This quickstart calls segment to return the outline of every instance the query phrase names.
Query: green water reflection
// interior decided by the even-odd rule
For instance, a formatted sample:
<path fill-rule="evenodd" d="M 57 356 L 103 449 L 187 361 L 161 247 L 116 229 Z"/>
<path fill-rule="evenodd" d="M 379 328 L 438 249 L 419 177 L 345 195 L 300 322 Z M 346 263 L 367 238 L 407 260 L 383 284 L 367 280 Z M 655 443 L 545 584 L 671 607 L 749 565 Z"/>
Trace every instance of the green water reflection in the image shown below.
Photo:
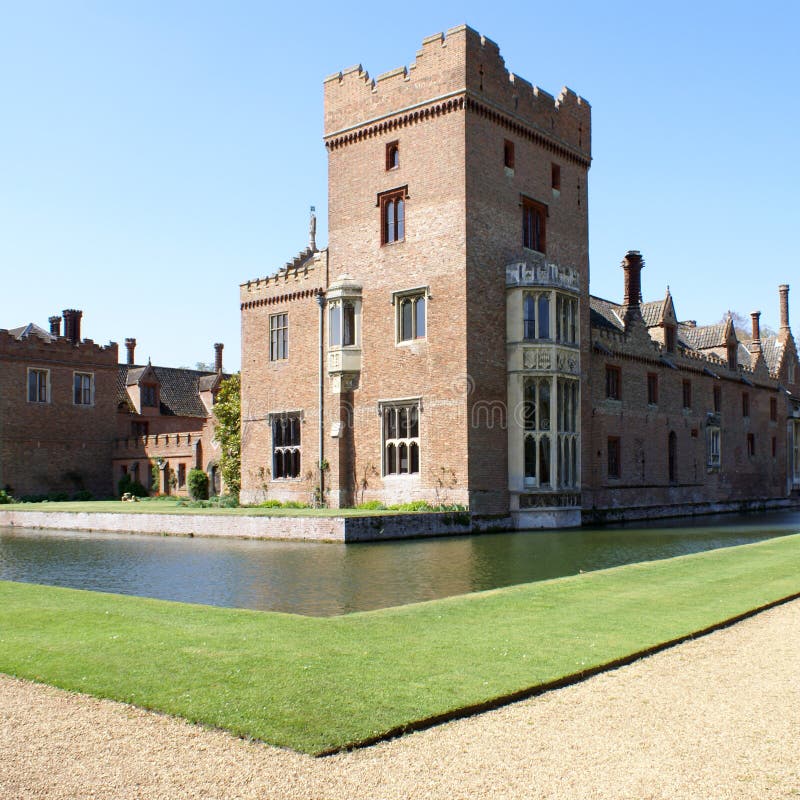
<path fill-rule="evenodd" d="M 31 582 L 205 604 L 328 616 L 403 604 L 601 569 L 627 563 L 659 559 L 800 532 L 800 512 L 784 512 L 740 516 L 698 517 L 645 524 L 560 531 L 514 533 L 344 545 L 301 542 L 271 542 L 47 531 L 0 528 L 0 579 Z"/>

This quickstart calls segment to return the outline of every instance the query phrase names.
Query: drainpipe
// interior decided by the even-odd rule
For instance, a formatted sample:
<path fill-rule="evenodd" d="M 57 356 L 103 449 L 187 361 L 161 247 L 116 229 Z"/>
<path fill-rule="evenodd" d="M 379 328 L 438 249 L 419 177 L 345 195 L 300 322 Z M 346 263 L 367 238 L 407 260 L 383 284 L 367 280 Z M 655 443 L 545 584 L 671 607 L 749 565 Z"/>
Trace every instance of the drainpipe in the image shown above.
<path fill-rule="evenodd" d="M 318 444 L 319 456 L 318 464 L 319 482 L 319 505 L 323 506 L 324 490 L 324 473 L 322 466 L 324 459 L 324 316 L 325 298 L 321 290 L 317 297 L 319 308 L 319 352 L 318 399 L 318 418 L 319 440 Z"/>

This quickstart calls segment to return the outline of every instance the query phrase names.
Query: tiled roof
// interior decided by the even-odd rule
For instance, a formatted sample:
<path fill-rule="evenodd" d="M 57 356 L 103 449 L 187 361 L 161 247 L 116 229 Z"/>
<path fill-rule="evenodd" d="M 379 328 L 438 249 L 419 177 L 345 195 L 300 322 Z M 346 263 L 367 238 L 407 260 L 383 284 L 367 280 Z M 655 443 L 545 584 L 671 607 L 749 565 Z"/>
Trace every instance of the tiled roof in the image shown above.
<path fill-rule="evenodd" d="M 17 339 L 20 340 L 31 336 L 35 336 L 47 342 L 54 341 L 56 337 L 54 337 L 48 332 L 33 323 L 15 328 L 9 329 L 9 333 Z"/>
<path fill-rule="evenodd" d="M 661 300 L 643 303 L 640 306 L 641 312 L 646 325 L 648 328 L 660 325 L 664 317 L 666 298 Z"/>
<path fill-rule="evenodd" d="M 621 316 L 621 306 L 600 298 L 594 296 L 590 296 L 590 323 L 592 327 L 620 331 L 624 330 L 624 325 Z"/>
<path fill-rule="evenodd" d="M 761 344 L 762 348 L 762 352 L 767 366 L 772 375 L 776 375 L 778 370 L 783 352 L 783 344 L 779 341 L 777 336 L 771 336 L 762 340 Z"/>
<path fill-rule="evenodd" d="M 726 346 L 726 338 L 725 334 L 727 325 L 726 321 L 712 325 L 704 326 L 694 326 L 683 323 L 679 323 L 678 330 L 679 338 L 685 342 L 691 349 L 698 350 L 706 350 Z"/>
<path fill-rule="evenodd" d="M 217 378 L 217 373 L 181 368 L 151 366 L 160 384 L 160 414 L 171 416 L 208 417 L 208 412 L 199 396 L 200 381 L 204 378 Z M 118 387 L 120 403 L 128 401 L 127 386 L 135 384 L 148 367 L 119 364 Z M 222 379 L 230 376 L 223 373 Z"/>

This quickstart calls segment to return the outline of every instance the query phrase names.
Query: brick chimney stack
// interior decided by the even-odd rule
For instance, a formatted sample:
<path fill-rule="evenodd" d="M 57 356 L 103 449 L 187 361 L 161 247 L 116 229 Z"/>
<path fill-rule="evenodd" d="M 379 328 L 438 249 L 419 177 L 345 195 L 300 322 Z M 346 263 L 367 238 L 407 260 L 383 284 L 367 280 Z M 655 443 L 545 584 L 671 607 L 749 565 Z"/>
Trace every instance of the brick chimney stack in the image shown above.
<path fill-rule="evenodd" d="M 788 305 L 789 285 L 779 285 L 780 307 L 780 328 L 787 330 L 789 329 L 789 303 Z"/>
<path fill-rule="evenodd" d="M 61 333 L 61 316 L 59 315 L 49 316 L 48 320 L 50 325 L 50 334 L 55 337 L 60 337 Z"/>
<path fill-rule="evenodd" d="M 752 330 L 752 339 L 754 343 L 760 343 L 760 311 L 755 311 L 750 314 L 751 318 Z"/>
<path fill-rule="evenodd" d="M 81 326 L 82 310 L 68 309 L 62 311 L 65 325 L 64 336 L 75 345 L 79 344 L 81 340 Z"/>
<path fill-rule="evenodd" d="M 135 364 L 135 350 L 137 342 L 136 338 L 125 338 L 125 345 L 127 352 L 127 365 L 131 366 Z"/>
<path fill-rule="evenodd" d="M 215 357 L 215 371 L 218 373 L 222 373 L 223 369 L 223 353 L 224 343 L 214 343 Z"/>
<path fill-rule="evenodd" d="M 645 265 L 641 252 L 632 250 L 627 252 L 621 264 L 624 274 L 624 294 L 623 305 L 624 319 L 626 326 L 630 320 L 635 317 L 641 318 L 640 302 L 641 298 L 641 271 Z"/>

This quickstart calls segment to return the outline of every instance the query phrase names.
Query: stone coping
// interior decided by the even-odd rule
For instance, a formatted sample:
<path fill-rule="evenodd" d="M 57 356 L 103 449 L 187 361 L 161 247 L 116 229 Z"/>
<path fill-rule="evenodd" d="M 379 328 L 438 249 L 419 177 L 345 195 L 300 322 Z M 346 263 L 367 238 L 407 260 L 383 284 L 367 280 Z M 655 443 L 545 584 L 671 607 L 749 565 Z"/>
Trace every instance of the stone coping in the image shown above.
<path fill-rule="evenodd" d="M 513 530 L 513 523 L 510 517 L 475 519 L 466 512 L 437 512 L 349 517 L 259 516 L 233 516 L 194 514 L 158 514 L 51 511 L 0 510 L 0 526 L 27 528 L 135 533 L 160 535 L 197 536 L 281 540 L 304 540 L 326 542 L 358 542 L 462 534 L 484 531 Z"/>

